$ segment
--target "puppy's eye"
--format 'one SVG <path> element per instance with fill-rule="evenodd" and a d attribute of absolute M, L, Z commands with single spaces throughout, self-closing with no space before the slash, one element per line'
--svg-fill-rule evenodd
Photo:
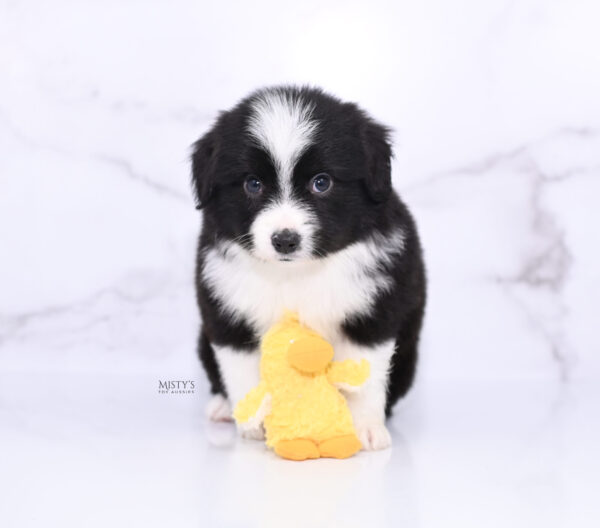
<path fill-rule="evenodd" d="M 246 179 L 244 183 L 244 188 L 247 194 L 252 195 L 256 195 L 260 194 L 263 190 L 263 185 L 261 181 L 257 177 L 253 175 L 249 175 Z"/>
<path fill-rule="evenodd" d="M 332 179 L 328 174 L 324 173 L 320 173 L 313 177 L 310 183 L 310 188 L 311 192 L 319 194 L 327 192 L 332 186 Z"/>

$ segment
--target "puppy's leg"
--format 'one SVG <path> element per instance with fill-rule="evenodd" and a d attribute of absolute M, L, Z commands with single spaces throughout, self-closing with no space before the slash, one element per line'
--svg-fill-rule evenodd
<path fill-rule="evenodd" d="M 395 353 L 392 359 L 388 385 L 386 411 L 387 416 L 391 415 L 393 405 L 408 392 L 413 383 L 415 375 L 418 356 L 418 343 L 423 317 L 423 309 L 419 308 L 407 317 L 406 322 L 398 336 L 395 345 Z"/>
<path fill-rule="evenodd" d="M 239 401 L 253 388 L 259 383 L 260 379 L 259 367 L 260 359 L 260 354 L 258 350 L 251 351 L 243 350 L 238 350 L 229 346 L 219 346 L 213 345 L 220 372 L 228 397 L 231 411 L 233 410 Z M 256 426 L 251 426 L 242 424 L 238 424 L 238 429 L 243 437 L 256 439 L 260 440 L 264 438 L 264 429 L 262 425 Z"/>
<path fill-rule="evenodd" d="M 349 407 L 352 414 L 357 434 L 365 450 L 374 450 L 388 448 L 391 444 L 391 437 L 385 425 L 385 415 L 388 375 L 391 358 L 394 352 L 394 340 L 387 341 L 382 344 L 370 347 L 356 344 L 348 340 L 345 340 L 336 347 L 336 359 L 367 359 L 370 364 L 370 376 L 366 383 L 357 390 L 345 392 Z"/>
<path fill-rule="evenodd" d="M 206 412 L 209 419 L 213 421 L 232 421 L 232 410 L 226 394 L 218 364 L 216 360 L 214 351 L 206 335 L 202 332 L 199 339 L 198 348 L 198 353 L 203 366 L 209 381 L 212 396 L 207 405 Z"/>

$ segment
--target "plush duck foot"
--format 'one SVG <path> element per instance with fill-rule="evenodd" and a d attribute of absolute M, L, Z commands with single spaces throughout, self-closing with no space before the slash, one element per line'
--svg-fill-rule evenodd
<path fill-rule="evenodd" d="M 362 445 L 358 438 L 353 434 L 349 434 L 328 439 L 320 443 L 318 447 L 319 451 L 321 457 L 344 459 L 349 457 L 360 451 Z"/>
<path fill-rule="evenodd" d="M 282 440 L 274 447 L 275 453 L 283 458 L 300 461 L 302 460 L 319 458 L 319 450 L 313 441 L 306 439 L 293 439 L 291 440 Z"/>

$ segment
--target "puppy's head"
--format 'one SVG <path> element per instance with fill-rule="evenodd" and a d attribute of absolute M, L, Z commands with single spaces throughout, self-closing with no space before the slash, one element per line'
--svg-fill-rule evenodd
<path fill-rule="evenodd" d="M 192 181 L 199 206 L 204 209 L 205 234 L 212 239 L 236 243 L 258 259 L 268 261 L 299 261 L 321 258 L 356 241 L 373 229 L 382 206 L 392 192 L 390 165 L 391 150 L 387 129 L 371 119 L 354 104 L 345 103 L 316 89 L 288 87 L 279 87 L 258 91 L 221 115 L 211 130 L 194 144 L 192 159 Z"/>

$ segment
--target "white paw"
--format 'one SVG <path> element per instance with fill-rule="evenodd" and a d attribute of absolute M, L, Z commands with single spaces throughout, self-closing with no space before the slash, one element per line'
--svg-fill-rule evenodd
<path fill-rule="evenodd" d="M 391 436 L 388 430 L 382 422 L 378 424 L 373 424 L 356 427 L 359 440 L 361 441 L 363 450 L 378 450 L 387 448 L 391 446 Z"/>
<path fill-rule="evenodd" d="M 264 428 L 261 423 L 257 425 L 254 423 L 242 423 L 238 425 L 238 430 L 241 436 L 246 439 L 259 440 L 265 440 L 265 432 Z"/>
<path fill-rule="evenodd" d="M 218 393 L 217 395 L 212 396 L 207 405 L 206 410 L 206 414 L 209 419 L 216 422 L 231 421 L 233 420 L 231 406 L 228 399 Z"/>

